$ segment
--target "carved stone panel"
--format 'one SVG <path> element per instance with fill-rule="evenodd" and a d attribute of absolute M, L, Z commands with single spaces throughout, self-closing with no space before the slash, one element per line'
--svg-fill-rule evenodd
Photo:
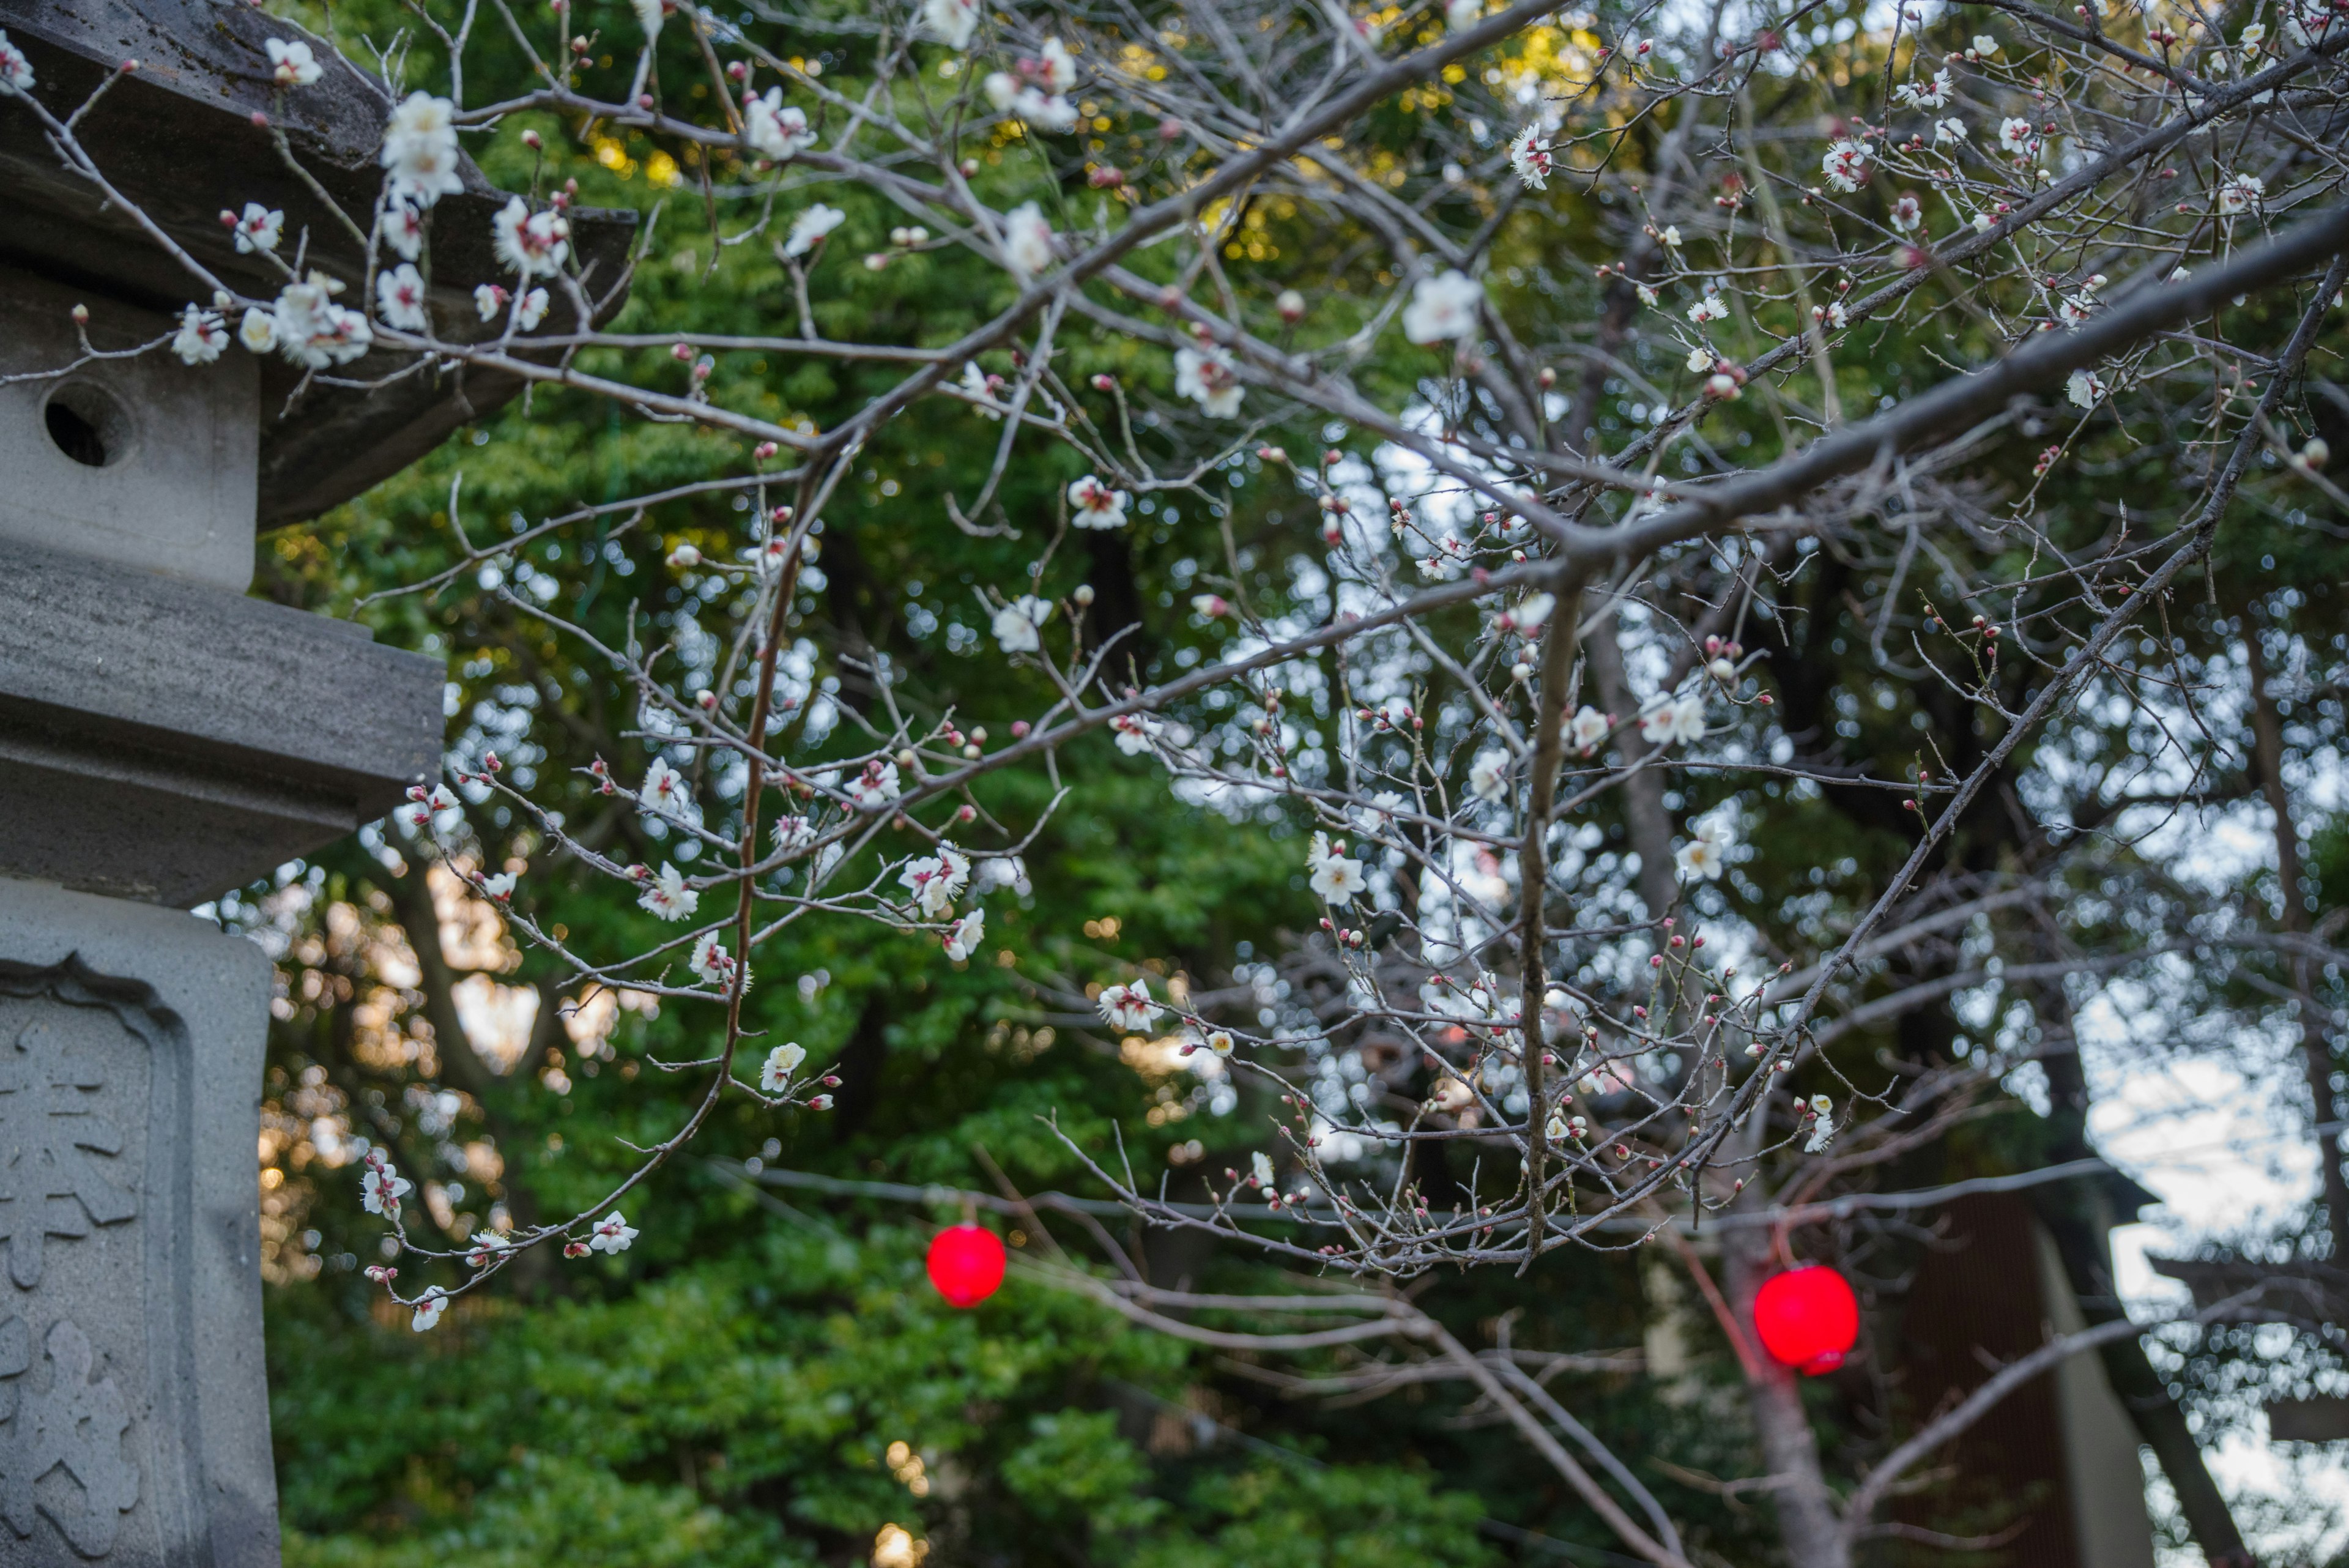
<path fill-rule="evenodd" d="M 276 1558 L 254 1259 L 257 1209 L 254 1137 L 268 971 L 257 950 L 187 916 L 0 878 L 0 1565 L 106 1564 L 108 1568 L 267 1568 Z"/>

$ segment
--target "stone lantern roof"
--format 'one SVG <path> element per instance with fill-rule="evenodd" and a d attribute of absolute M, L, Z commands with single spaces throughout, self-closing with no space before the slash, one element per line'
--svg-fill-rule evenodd
<path fill-rule="evenodd" d="M 285 213 L 285 254 L 307 228 L 307 262 L 357 286 L 367 265 L 358 243 L 285 163 L 254 114 L 269 115 L 313 176 L 364 229 L 380 185 L 379 148 L 393 95 L 384 83 L 295 25 L 231 0 L 0 0 L 0 26 L 33 62 L 41 97 L 61 115 L 133 58 L 140 67 L 113 85 L 76 131 L 105 176 L 216 275 L 249 295 L 274 297 L 283 278 L 237 250 L 217 214 L 254 202 Z M 316 516 L 419 458 L 460 425 L 492 410 L 521 391 L 520 379 L 470 369 L 403 377 L 370 390 L 316 385 L 288 405 L 303 372 L 273 355 L 261 369 L 257 524 L 265 528 Z M 165 314 L 200 297 L 198 283 L 123 213 L 105 207 L 94 185 L 67 170 L 31 115 L 0 112 L 0 183 L 9 209 L 0 226 L 0 264 Z M 473 311 L 471 291 L 481 282 L 513 282 L 492 254 L 491 215 L 508 200 L 466 159 L 462 192 L 442 198 L 430 213 L 432 296 L 442 333 L 494 333 Z M 606 319 L 621 304 L 634 213 L 574 209 L 572 239 L 588 293 Z M 264 47 L 270 38 L 307 41 L 324 71 L 316 84 L 280 92 Z M 380 349 L 336 373 L 353 381 L 378 379 L 403 367 L 409 357 Z M 560 330 L 565 312 L 558 306 L 542 330 Z"/>

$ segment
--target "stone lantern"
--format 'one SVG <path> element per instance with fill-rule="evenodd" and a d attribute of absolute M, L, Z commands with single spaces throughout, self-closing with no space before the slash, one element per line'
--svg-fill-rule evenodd
<path fill-rule="evenodd" d="M 257 1108 L 272 978 L 261 950 L 183 912 L 378 818 L 440 769 L 445 671 L 437 660 L 378 646 L 365 629 L 249 597 L 256 530 L 311 517 L 383 479 L 519 390 L 519 380 L 376 352 L 324 380 L 234 346 L 215 364 L 191 368 L 162 350 L 106 358 L 168 336 L 202 286 L 89 182 L 67 168 L 21 100 L 0 95 L 0 1563 L 245 1567 L 279 1559 L 257 1277 Z M 0 26 L 34 66 L 34 96 L 61 119 L 135 58 L 76 130 L 111 184 L 218 275 L 268 299 L 280 279 L 235 248 L 218 214 L 253 201 L 285 213 L 285 246 L 358 291 L 366 274 L 360 244 L 285 163 L 255 112 L 281 127 L 317 185 L 367 227 L 389 92 L 285 21 L 216 0 L 0 0 Z M 506 201 L 471 166 L 432 213 L 432 310 L 443 333 L 481 332 L 471 289 L 499 277 L 489 218 Z M 633 215 L 576 213 L 573 237 L 589 296 L 616 309 Z M 318 82 L 281 93 L 264 47 L 271 36 L 305 39 L 326 70 Z"/>

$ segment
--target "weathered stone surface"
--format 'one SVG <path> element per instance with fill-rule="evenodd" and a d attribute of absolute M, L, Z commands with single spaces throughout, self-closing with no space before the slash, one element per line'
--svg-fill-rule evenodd
<path fill-rule="evenodd" d="M 0 537 L 243 592 L 252 580 L 259 418 L 257 361 L 242 352 L 208 367 L 191 368 L 167 353 L 92 359 L 79 351 L 70 311 L 84 295 L 15 269 L 0 268 L 0 379 L 75 365 L 55 380 L 0 380 L 0 471 L 8 476 L 5 504 L 0 504 Z M 177 322 L 131 306 L 104 308 L 90 323 L 90 341 L 103 352 L 125 351 L 171 333 Z"/>
<path fill-rule="evenodd" d="M 26 545 L 0 543 L 0 579 L 8 612 L 0 618 L 0 873 L 183 907 L 213 898 L 388 812 L 409 784 L 438 776 L 445 672 L 439 660 L 376 645 L 363 628 L 191 583 L 113 568 Z"/>
<path fill-rule="evenodd" d="M 0 1563 L 24 1568 L 102 1563 L 107 1568 L 273 1568 L 278 1559 L 259 1301 L 254 1150 L 269 985 L 267 960 L 255 947 L 180 913 L 0 877 Z"/>

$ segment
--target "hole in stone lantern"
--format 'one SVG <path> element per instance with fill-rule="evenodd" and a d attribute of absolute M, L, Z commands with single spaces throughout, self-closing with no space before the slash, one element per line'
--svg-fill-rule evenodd
<path fill-rule="evenodd" d="M 132 429 L 129 412 L 110 392 L 92 383 L 70 383 L 53 391 L 45 403 L 43 413 L 47 431 L 58 450 L 78 463 L 92 467 L 105 467 L 120 461 L 129 449 Z"/>

